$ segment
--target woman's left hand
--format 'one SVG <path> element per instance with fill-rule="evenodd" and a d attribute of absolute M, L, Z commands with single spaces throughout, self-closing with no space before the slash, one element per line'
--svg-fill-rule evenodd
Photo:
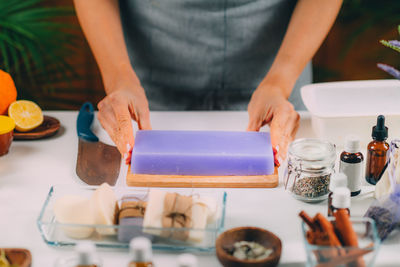
<path fill-rule="evenodd" d="M 247 131 L 259 131 L 261 127 L 267 124 L 271 127 L 270 128 L 272 146 L 278 151 L 276 157 L 280 162 L 286 158 L 287 150 L 289 143 L 293 141 L 296 135 L 299 126 L 300 116 L 295 110 L 293 106 L 284 95 L 283 91 L 278 87 L 272 86 L 265 84 L 261 84 L 254 92 L 248 105 L 249 121 Z"/>

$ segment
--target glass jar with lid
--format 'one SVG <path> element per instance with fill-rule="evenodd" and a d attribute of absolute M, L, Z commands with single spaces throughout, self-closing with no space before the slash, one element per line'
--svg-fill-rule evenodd
<path fill-rule="evenodd" d="M 287 167 L 284 174 L 285 184 L 285 189 L 291 193 L 296 199 L 307 202 L 317 202 L 325 200 L 328 197 L 330 177 L 334 172 L 334 168 L 336 159 L 336 150 L 335 145 L 327 141 L 319 139 L 298 139 L 291 143 L 288 150 L 288 156 Z"/>

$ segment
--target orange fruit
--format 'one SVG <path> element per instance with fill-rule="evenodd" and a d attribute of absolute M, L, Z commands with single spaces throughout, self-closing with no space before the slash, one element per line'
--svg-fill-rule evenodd
<path fill-rule="evenodd" d="M 21 100 L 13 102 L 9 105 L 8 112 L 8 116 L 15 120 L 16 130 L 22 132 L 26 132 L 34 129 L 42 124 L 43 120 L 43 116 L 41 108 L 35 103 L 31 101 L 25 100 Z"/>
<path fill-rule="evenodd" d="M 17 91 L 14 82 L 12 78 L 8 73 L 1 70 L 0 71 L 0 115 L 5 114 L 6 114 L 8 108 L 10 104 L 16 100 L 17 95 Z"/>

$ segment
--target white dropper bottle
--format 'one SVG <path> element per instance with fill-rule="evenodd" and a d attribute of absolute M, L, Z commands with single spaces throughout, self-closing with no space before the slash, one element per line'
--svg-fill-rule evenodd
<path fill-rule="evenodd" d="M 93 242 L 89 241 L 80 241 L 75 247 L 75 251 L 77 259 L 77 267 L 100 267 L 101 265 L 100 261 L 96 253 L 96 248 Z"/>
<path fill-rule="evenodd" d="M 152 258 L 152 247 L 151 242 L 148 238 L 144 237 L 136 237 L 131 240 L 130 243 L 131 260 L 128 266 L 129 267 L 153 267 Z"/>
<path fill-rule="evenodd" d="M 183 254 L 178 257 L 178 266 L 181 267 L 196 267 L 198 266 L 198 262 L 197 258 L 194 255 L 190 254 Z"/>

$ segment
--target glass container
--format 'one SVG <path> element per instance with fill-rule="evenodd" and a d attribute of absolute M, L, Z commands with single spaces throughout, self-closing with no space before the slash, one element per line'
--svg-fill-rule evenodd
<path fill-rule="evenodd" d="M 287 167 L 284 174 L 285 184 L 285 189 L 292 194 L 293 197 L 299 200 L 307 202 L 318 202 L 327 199 L 329 192 L 330 175 L 334 173 L 334 168 L 336 157 L 336 150 L 335 145 L 327 141 L 319 139 L 298 139 L 290 144 L 288 151 L 288 156 Z"/>
<path fill-rule="evenodd" d="M 129 240 L 122 240 L 117 237 L 120 231 L 136 233 L 139 237 L 145 235 L 152 239 L 152 249 L 157 250 L 184 251 L 202 251 L 209 252 L 214 250 L 216 237 L 223 231 L 225 216 L 226 192 L 219 190 L 185 188 L 167 189 L 159 189 L 167 192 L 185 195 L 196 195 L 215 199 L 217 204 L 216 219 L 211 223 L 207 224 L 206 229 L 186 228 L 145 228 L 141 225 L 117 225 L 85 224 L 70 224 L 60 223 L 56 221 L 53 208 L 56 200 L 61 196 L 70 195 L 75 195 L 89 198 L 99 186 L 88 186 L 80 187 L 74 186 L 56 185 L 51 187 L 47 197 L 37 220 L 37 225 L 43 239 L 48 245 L 57 247 L 72 246 L 76 245 L 82 239 L 74 238 L 70 233 L 90 233 L 86 239 L 94 242 L 97 247 L 110 248 L 129 248 Z M 201 242 L 180 241 L 169 238 L 156 235 L 148 235 L 143 232 L 150 230 L 156 232 L 163 232 L 178 236 L 189 231 L 194 235 L 203 237 Z M 113 187 L 117 199 L 121 202 L 124 196 L 130 196 L 135 195 L 139 196 L 148 195 L 149 188 L 139 188 Z"/>
<path fill-rule="evenodd" d="M 343 256 L 339 257 L 331 257 L 329 256 L 338 251 L 338 248 L 327 246 L 308 244 L 307 237 L 308 226 L 302 221 L 302 229 L 307 258 L 307 267 L 320 266 L 330 266 L 334 267 L 339 266 L 341 267 L 352 266 L 350 261 L 355 259 L 351 256 L 357 254 L 361 256 L 366 267 L 370 267 L 374 266 L 375 260 L 379 250 L 380 244 L 380 240 L 378 236 L 375 222 L 369 218 L 359 218 L 351 217 L 352 226 L 357 235 L 359 247 L 341 247 L 340 250 Z M 336 219 L 332 217 L 328 217 L 329 222 Z"/>

